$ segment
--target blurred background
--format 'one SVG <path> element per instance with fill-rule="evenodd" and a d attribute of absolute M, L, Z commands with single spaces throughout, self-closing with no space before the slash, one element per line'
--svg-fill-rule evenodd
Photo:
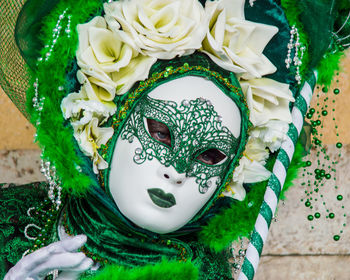
<path fill-rule="evenodd" d="M 275 220 L 271 225 L 267 243 L 264 248 L 256 279 L 261 280 L 289 279 L 350 280 L 350 227 L 349 223 L 350 211 L 350 77 L 350 51 L 342 62 L 342 70 L 335 78 L 331 87 L 326 94 L 321 88 L 316 89 L 312 103 L 312 107 L 319 111 L 326 110 L 328 114 L 321 117 L 322 125 L 318 129 L 323 146 L 323 152 L 313 149 L 306 159 L 311 161 L 311 166 L 301 170 L 300 178 L 295 181 L 294 185 L 287 193 L 285 203 L 280 202 Z M 25 119 L 0 88 L 0 183 L 15 183 L 20 184 L 45 180 L 40 173 L 40 151 L 38 145 L 32 142 L 36 129 Z M 317 191 L 313 185 L 314 175 L 310 175 L 316 167 L 323 164 L 328 169 L 337 169 L 330 180 L 325 180 Z M 306 207 L 304 202 L 312 201 L 312 207 Z M 342 149 L 335 147 L 338 142 L 342 143 Z M 340 237 L 339 241 L 333 241 L 336 234 Z M 334 94 L 334 89 L 340 89 L 340 94 Z"/>

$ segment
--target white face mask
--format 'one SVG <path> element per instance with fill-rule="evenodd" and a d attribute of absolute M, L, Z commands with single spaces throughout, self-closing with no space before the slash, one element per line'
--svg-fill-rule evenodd
<path fill-rule="evenodd" d="M 124 126 L 117 141 L 112 160 L 109 181 L 110 191 L 121 213 L 135 224 L 150 231 L 163 234 L 175 231 L 188 223 L 208 201 L 216 190 L 222 183 L 223 176 L 238 149 L 241 126 L 241 116 L 240 111 L 235 102 L 227 96 L 212 82 L 200 77 L 188 76 L 176 79 L 155 88 L 148 96 L 141 101 Z"/>

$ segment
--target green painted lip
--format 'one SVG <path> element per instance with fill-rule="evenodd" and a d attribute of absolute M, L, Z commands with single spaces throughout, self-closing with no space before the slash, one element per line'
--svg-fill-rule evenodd
<path fill-rule="evenodd" d="M 160 207 L 165 208 L 169 208 L 175 205 L 176 203 L 175 197 L 170 193 L 165 193 L 162 189 L 156 188 L 150 188 L 152 189 L 148 189 L 147 191 L 153 203 Z"/>

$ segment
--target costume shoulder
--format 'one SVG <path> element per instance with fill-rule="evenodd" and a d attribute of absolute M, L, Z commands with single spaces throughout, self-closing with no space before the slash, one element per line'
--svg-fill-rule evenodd
<path fill-rule="evenodd" d="M 32 183 L 27 185 L 17 186 L 13 184 L 0 184 L 0 279 L 2 279 L 8 270 L 22 257 L 26 250 L 32 247 L 33 240 L 30 236 L 36 236 L 37 233 L 42 224 L 38 210 L 43 201 L 47 198 L 46 183 L 40 182 L 42 183 Z"/>

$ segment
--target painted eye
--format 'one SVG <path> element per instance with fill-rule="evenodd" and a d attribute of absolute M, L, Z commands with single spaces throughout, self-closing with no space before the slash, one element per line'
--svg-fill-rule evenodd
<path fill-rule="evenodd" d="M 197 156 L 197 160 L 199 160 L 199 161 L 209 165 L 214 165 L 222 161 L 226 158 L 226 157 L 227 156 L 217 149 L 208 149 Z"/>
<path fill-rule="evenodd" d="M 147 121 L 148 130 L 151 136 L 151 137 L 160 142 L 163 143 L 169 147 L 171 147 L 171 136 L 169 128 L 165 124 L 155 120 L 151 119 L 146 119 Z"/>

